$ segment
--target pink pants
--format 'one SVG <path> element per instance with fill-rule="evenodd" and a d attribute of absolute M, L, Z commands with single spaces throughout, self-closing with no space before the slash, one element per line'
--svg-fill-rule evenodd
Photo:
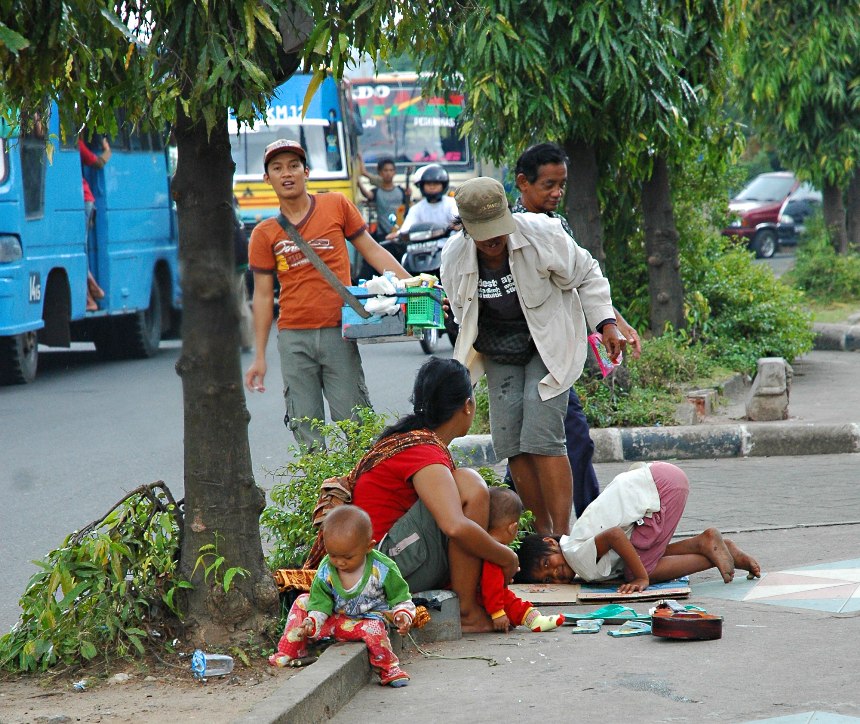
<path fill-rule="evenodd" d="M 656 485 L 660 500 L 660 511 L 653 514 L 651 518 L 645 517 L 643 525 L 635 526 L 631 538 L 631 542 L 636 550 L 646 570 L 650 575 L 662 557 L 682 517 L 689 492 L 689 482 L 685 473 L 675 465 L 663 462 L 650 463 L 650 471 Z M 625 567 L 624 574 L 625 580 L 632 580 L 633 576 L 629 568 Z"/>
<path fill-rule="evenodd" d="M 351 618 L 338 614 L 334 614 L 328 617 L 318 633 L 317 638 L 333 638 L 338 641 L 364 641 L 368 648 L 370 663 L 377 671 L 383 684 L 394 678 L 401 678 L 403 673 L 399 666 L 399 660 L 392 650 L 386 627 L 385 621 L 378 619 L 361 619 Z M 307 640 L 296 636 L 294 632 L 300 629 L 307 616 L 307 608 L 308 594 L 302 594 L 296 600 L 290 610 L 284 632 L 278 644 L 278 653 L 288 655 L 291 659 L 302 658 L 307 655 Z"/>

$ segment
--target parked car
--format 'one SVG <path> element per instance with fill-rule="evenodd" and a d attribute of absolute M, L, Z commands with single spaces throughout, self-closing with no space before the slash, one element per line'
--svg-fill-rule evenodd
<path fill-rule="evenodd" d="M 786 199 L 779 213 L 777 228 L 780 246 L 785 245 L 796 245 L 799 239 L 805 232 L 807 222 L 810 216 L 820 210 L 822 202 L 822 193 L 805 181 Z"/>
<path fill-rule="evenodd" d="M 727 227 L 722 230 L 723 235 L 744 238 L 748 246 L 760 258 L 771 258 L 781 245 L 795 243 L 806 218 L 821 202 L 821 194 L 809 184 L 799 182 L 792 172 L 784 171 L 760 174 L 730 201 L 729 208 L 731 218 Z"/>

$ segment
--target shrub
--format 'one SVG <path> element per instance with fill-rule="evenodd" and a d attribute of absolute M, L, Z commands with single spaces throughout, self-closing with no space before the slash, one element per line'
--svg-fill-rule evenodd
<path fill-rule="evenodd" d="M 319 496 L 321 484 L 327 478 L 347 474 L 370 448 L 385 426 L 385 418 L 367 407 L 359 412 L 359 421 L 347 420 L 326 424 L 319 422 L 314 423 L 328 442 L 326 450 L 291 449 L 299 453 L 296 458 L 274 472 L 273 476 L 284 481 L 274 485 L 270 492 L 272 504 L 266 507 L 261 515 L 261 530 L 264 540 L 272 544 L 267 560 L 270 568 L 300 568 L 316 537 L 317 530 L 312 526 L 312 513 Z"/>
<path fill-rule="evenodd" d="M 629 358 L 627 363 L 631 373 L 631 383 L 637 386 L 656 390 L 668 388 L 678 391 L 684 386 L 699 378 L 708 376 L 716 365 L 701 346 L 691 342 L 688 336 L 675 332 L 669 332 L 658 338 L 643 341 L 643 352 L 639 359 Z"/>
<path fill-rule="evenodd" d="M 860 298 L 860 255 L 853 251 L 844 256 L 837 253 L 830 241 L 821 215 L 817 214 L 808 222 L 807 231 L 797 249 L 795 267 L 786 275 L 786 279 L 805 292 L 811 298 L 820 302 L 842 301 Z"/>
<path fill-rule="evenodd" d="M 637 387 L 627 390 L 605 384 L 602 380 L 590 377 L 580 379 L 575 386 L 590 427 L 599 428 L 618 426 L 641 426 L 670 425 L 674 424 L 676 404 L 680 401 L 680 395 L 671 391 Z"/>
<path fill-rule="evenodd" d="M 812 348 L 813 336 L 810 313 L 802 307 L 803 295 L 774 277 L 766 266 L 750 264 L 750 253 L 736 248 L 727 248 L 721 255 L 713 259 L 713 263 L 703 276 L 699 289 L 710 305 L 710 315 L 703 325 L 700 333 L 710 356 L 724 366 L 740 371 L 754 372 L 758 358 L 770 356 L 784 357 L 789 362 Z"/>
<path fill-rule="evenodd" d="M 168 610 L 176 613 L 173 597 L 176 590 L 191 585 L 176 578 L 180 521 L 172 496 L 162 482 L 138 488 L 121 501 L 102 519 L 69 536 L 62 545 L 36 564 L 41 568 L 30 580 L 20 602 L 21 618 L 9 633 L 0 638 L 0 668 L 12 671 L 43 671 L 57 664 L 78 665 L 98 657 L 105 659 L 143 654 L 152 629 L 158 627 Z M 152 641 L 162 648 L 167 647 L 172 636 L 163 634 Z"/>

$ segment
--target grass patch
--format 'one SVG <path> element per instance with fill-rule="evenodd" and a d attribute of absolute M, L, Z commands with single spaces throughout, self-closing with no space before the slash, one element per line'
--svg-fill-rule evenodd
<path fill-rule="evenodd" d="M 812 314 L 813 322 L 818 323 L 831 323 L 835 324 L 844 323 L 848 323 L 850 317 L 860 314 L 860 298 L 856 299 L 830 302 L 820 302 L 810 299 L 806 305 Z"/>

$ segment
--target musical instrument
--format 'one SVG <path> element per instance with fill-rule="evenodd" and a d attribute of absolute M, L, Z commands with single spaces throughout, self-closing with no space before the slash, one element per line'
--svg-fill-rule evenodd
<path fill-rule="evenodd" d="M 652 615 L 652 636 L 681 640 L 713 640 L 721 638 L 723 618 L 703 611 L 689 610 L 673 600 L 664 600 L 657 603 Z"/>

